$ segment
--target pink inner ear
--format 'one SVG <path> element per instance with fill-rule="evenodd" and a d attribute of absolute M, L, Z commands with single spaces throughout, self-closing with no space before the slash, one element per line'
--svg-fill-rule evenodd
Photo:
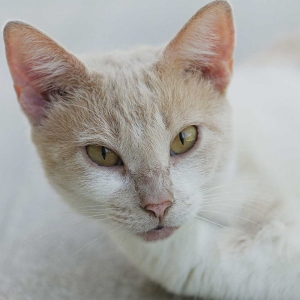
<path fill-rule="evenodd" d="M 234 44 L 234 27 L 232 18 L 230 5 L 224 1 L 216 1 L 207 5 L 194 15 L 167 47 L 164 52 L 164 56 L 172 68 L 183 69 L 187 71 L 197 72 L 204 77 L 209 79 L 219 92 L 224 92 L 230 80 L 232 71 Z"/>
<path fill-rule="evenodd" d="M 213 81 L 216 88 L 221 91 L 225 90 L 230 81 L 231 76 L 232 72 L 233 63 L 234 41 L 234 31 L 233 24 L 231 18 L 226 14 L 224 14 L 219 17 L 218 23 L 214 30 L 213 34 L 219 37 L 219 40 L 215 50 L 215 55 L 211 58 L 211 62 L 209 66 L 203 68 L 202 71 L 205 76 Z"/>
<path fill-rule="evenodd" d="M 31 29 L 28 31 L 27 25 L 9 25 L 5 32 L 6 50 L 7 58 L 14 84 L 15 89 L 19 103 L 32 124 L 36 125 L 40 123 L 44 115 L 45 100 L 41 94 L 36 88 L 33 83 L 36 79 L 31 69 L 31 65 L 29 62 L 31 54 L 30 51 L 34 52 L 36 45 L 25 45 L 24 38 L 28 32 L 32 34 Z"/>
<path fill-rule="evenodd" d="M 212 81 L 217 90 L 221 91 L 221 92 L 225 90 L 230 81 L 231 75 L 231 69 L 228 68 L 224 66 L 224 68 L 214 68 L 206 67 L 202 68 L 202 73 L 204 76 Z"/>
<path fill-rule="evenodd" d="M 19 89 L 20 89 L 25 86 L 28 81 L 26 78 L 24 70 L 21 69 L 23 69 L 21 64 L 16 61 L 16 59 L 14 59 L 9 65 L 11 70 L 12 78 L 13 76 L 14 85 L 19 87 Z"/>
<path fill-rule="evenodd" d="M 41 121 L 44 116 L 45 100 L 42 95 L 41 95 L 35 91 L 32 87 L 29 86 L 23 87 L 24 88 L 14 85 L 17 94 L 18 100 L 23 110 L 33 125 L 38 125 Z"/>
<path fill-rule="evenodd" d="M 76 76 L 80 77 L 85 73 L 85 69 L 84 65 L 55 42 L 39 31 L 27 24 L 20 22 L 9 22 L 4 29 L 4 35 L 7 59 L 13 80 L 19 103 L 32 124 L 40 124 L 46 112 L 47 104 L 47 100 L 43 94 L 50 89 L 58 88 L 69 84 L 70 77 L 68 73 L 72 72 L 72 80 L 75 81 Z"/>
<path fill-rule="evenodd" d="M 26 66 L 21 58 L 17 54 L 16 56 L 10 65 L 12 75 L 14 83 L 14 88 L 16 92 L 18 100 L 24 112 L 27 116 L 32 124 L 37 125 L 40 123 L 44 115 L 45 100 L 41 94 L 33 87 L 32 82 L 35 79 L 30 76 L 29 78 L 30 71 L 26 70 Z"/>

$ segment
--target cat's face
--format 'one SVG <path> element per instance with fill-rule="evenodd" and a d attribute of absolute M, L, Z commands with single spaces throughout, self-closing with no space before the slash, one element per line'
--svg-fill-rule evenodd
<path fill-rule="evenodd" d="M 32 125 L 32 136 L 41 158 L 48 178 L 70 204 L 84 214 L 103 220 L 111 228 L 121 228 L 147 240 L 155 240 L 167 237 L 177 228 L 194 218 L 201 208 L 203 189 L 216 182 L 224 173 L 229 163 L 231 154 L 231 119 L 229 105 L 224 96 L 231 72 L 233 44 L 233 28 L 229 4 L 224 1 L 217 1 L 201 10 L 165 49 L 143 48 L 127 53 L 119 53 L 84 58 L 82 63 L 51 40 L 27 25 L 14 23 L 7 26 L 6 33 L 7 55 L 19 100 Z M 173 141 L 187 128 L 192 128 L 194 135 L 189 151 L 177 155 L 171 150 Z M 88 150 L 91 145 L 96 149 L 113 151 L 113 166 L 100 166 Z M 165 208 L 160 207 L 168 202 Z M 21 35 L 27 37 L 22 40 Z"/>

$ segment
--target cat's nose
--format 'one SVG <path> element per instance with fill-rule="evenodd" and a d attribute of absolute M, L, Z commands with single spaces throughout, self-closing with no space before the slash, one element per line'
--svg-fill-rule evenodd
<path fill-rule="evenodd" d="M 168 200 L 161 203 L 155 204 L 149 204 L 144 207 L 144 209 L 145 209 L 152 212 L 156 218 L 162 218 L 164 216 L 166 209 L 172 205 L 172 202 L 169 200 Z"/>

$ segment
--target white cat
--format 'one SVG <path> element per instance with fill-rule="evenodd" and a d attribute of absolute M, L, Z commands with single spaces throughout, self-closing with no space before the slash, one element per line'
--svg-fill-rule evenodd
<path fill-rule="evenodd" d="M 29 25 L 19 22 L 8 22 L 4 33 L 7 57 L 19 102 L 32 126 L 32 137 L 43 163 L 48 179 L 70 205 L 82 213 L 89 215 L 92 210 L 95 218 L 102 220 L 110 234 L 134 264 L 154 281 L 176 294 L 206 297 L 212 299 L 300 299 L 300 189 L 298 181 L 300 166 L 300 148 L 297 128 L 300 128 L 299 75 L 297 70 L 271 67 L 245 67 L 242 72 L 237 71 L 229 92 L 233 111 L 227 99 L 226 92 L 232 74 L 234 31 L 231 9 L 227 1 L 214 1 L 200 10 L 165 48 L 139 48 L 132 51 L 83 57 L 80 61 L 49 38 Z"/>

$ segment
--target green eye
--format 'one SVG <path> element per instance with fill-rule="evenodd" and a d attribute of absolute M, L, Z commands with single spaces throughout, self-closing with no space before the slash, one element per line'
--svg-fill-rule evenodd
<path fill-rule="evenodd" d="M 90 145 L 85 148 L 90 159 L 94 162 L 100 166 L 104 166 L 108 167 L 123 164 L 121 159 L 120 158 L 116 153 L 109 149 L 103 146 Z"/>
<path fill-rule="evenodd" d="M 173 141 L 171 145 L 171 155 L 182 154 L 190 150 L 194 145 L 197 139 L 197 130 L 195 126 L 189 126 L 180 132 Z"/>

